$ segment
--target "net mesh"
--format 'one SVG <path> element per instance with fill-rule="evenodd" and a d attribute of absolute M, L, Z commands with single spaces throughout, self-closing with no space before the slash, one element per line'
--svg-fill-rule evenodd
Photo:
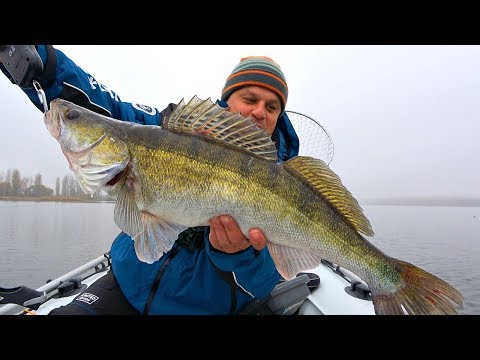
<path fill-rule="evenodd" d="M 334 145 L 332 139 L 324 127 L 315 120 L 308 116 L 298 112 L 287 110 L 286 112 L 299 138 L 300 142 L 299 155 L 305 156 L 309 156 L 323 160 L 326 164 L 330 164 L 333 159 L 334 151 Z"/>

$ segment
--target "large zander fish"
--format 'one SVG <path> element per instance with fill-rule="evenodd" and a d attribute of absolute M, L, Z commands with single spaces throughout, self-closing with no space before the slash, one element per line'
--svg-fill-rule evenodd
<path fill-rule="evenodd" d="M 463 306 L 463 297 L 455 288 L 437 277 L 409 263 L 390 257 L 368 242 L 362 235 L 373 236 L 372 228 L 355 198 L 342 184 L 340 179 L 321 159 L 299 156 L 282 163 L 277 163 L 277 149 L 269 136 L 249 119 L 230 112 L 211 101 L 195 97 L 187 104 L 182 100 L 161 126 L 149 126 L 116 120 L 96 113 L 61 99 L 53 100 L 50 104 L 51 109 L 45 116 L 45 122 L 49 131 L 58 141 L 82 189 L 90 195 L 102 189 L 116 199 L 114 218 L 117 225 L 134 239 L 137 256 L 142 262 L 153 263 L 173 246 L 180 232 L 189 227 L 207 225 L 210 218 L 223 214 L 230 214 L 235 218 L 245 235 L 252 226 L 261 229 L 267 237 L 267 247 L 280 274 L 288 280 L 300 272 L 317 267 L 323 258 L 354 272 L 369 285 L 376 314 L 456 314 L 456 306 Z"/>

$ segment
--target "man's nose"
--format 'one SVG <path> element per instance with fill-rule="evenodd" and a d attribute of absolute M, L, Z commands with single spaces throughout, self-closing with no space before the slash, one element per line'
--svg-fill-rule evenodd
<path fill-rule="evenodd" d="M 258 104 L 253 108 L 252 112 L 251 112 L 254 117 L 260 120 L 262 120 L 266 118 L 266 114 L 264 105 Z"/>

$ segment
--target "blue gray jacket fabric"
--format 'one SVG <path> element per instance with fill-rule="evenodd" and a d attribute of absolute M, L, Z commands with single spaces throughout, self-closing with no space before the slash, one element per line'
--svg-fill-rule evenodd
<path fill-rule="evenodd" d="M 267 297 L 279 281 L 280 277 L 266 247 L 259 252 L 252 247 L 234 254 L 223 253 L 211 247 L 208 237 L 208 226 L 205 233 L 203 246 L 194 249 L 181 246 L 176 242 L 172 249 L 153 264 L 142 263 L 136 256 L 132 238 L 123 232 L 118 235 L 112 245 L 110 253 L 113 272 L 123 293 L 129 301 L 139 312 L 143 313 L 148 302 L 147 314 L 229 314 L 238 312 L 254 299 Z M 48 102 L 59 97 L 116 119 L 150 125 L 160 125 L 162 121 L 162 111 L 150 106 L 122 101 L 119 96 L 77 65 L 59 50 L 39 44 L 37 49 L 48 72 L 38 81 L 44 90 Z M 280 117 L 272 137 L 276 142 L 279 153 L 279 161 L 283 161 L 297 155 L 299 146 L 298 138 L 288 117 L 285 113 Z M 38 109 L 44 110 L 34 89 L 22 89 Z M 232 288 L 219 274 L 218 270 L 229 273 L 236 283 L 235 294 L 232 294 Z M 235 308 L 232 312 L 232 296 L 236 297 Z M 225 102 L 219 101 L 219 105 L 226 106 Z M 2 65 L 3 74 L 8 75 Z"/>

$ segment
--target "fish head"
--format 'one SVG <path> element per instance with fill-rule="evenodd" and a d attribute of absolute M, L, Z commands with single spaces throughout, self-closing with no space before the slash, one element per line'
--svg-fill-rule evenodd
<path fill-rule="evenodd" d="M 129 150 L 121 131 L 115 124 L 123 122 L 102 115 L 62 99 L 56 99 L 50 102 L 50 110 L 45 114 L 44 121 L 49 132 L 59 143 L 64 154 L 68 160 L 70 169 L 74 172 L 76 178 L 84 192 L 91 195 L 102 189 L 114 187 L 124 180 L 127 166 L 130 160 Z"/>

